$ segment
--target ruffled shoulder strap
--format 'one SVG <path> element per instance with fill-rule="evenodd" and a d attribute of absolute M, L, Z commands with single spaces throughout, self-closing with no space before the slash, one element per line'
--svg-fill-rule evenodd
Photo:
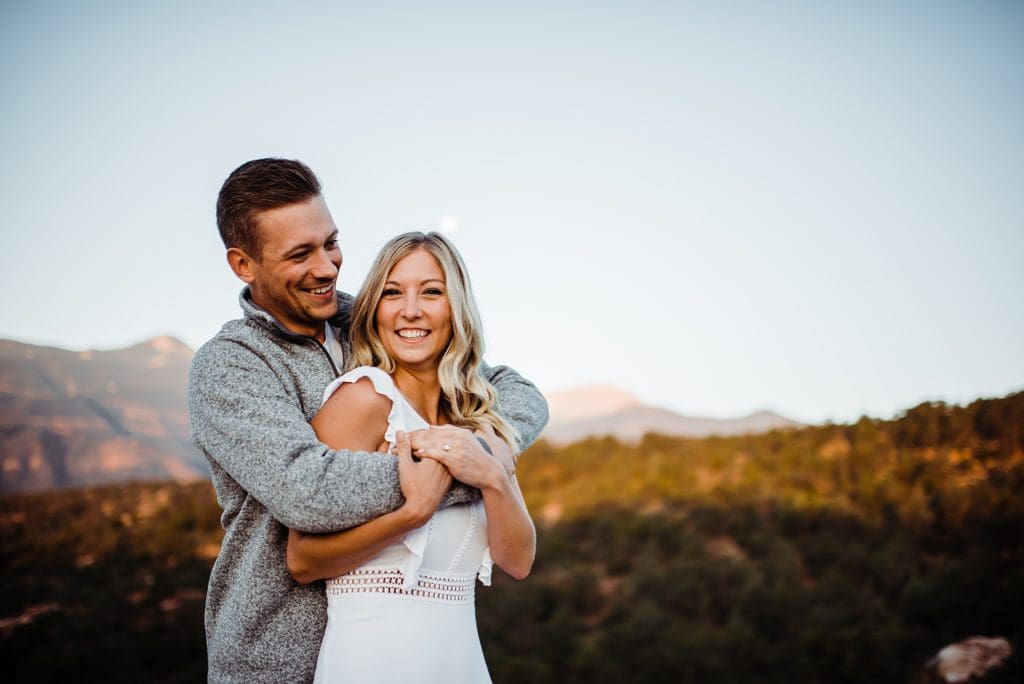
<path fill-rule="evenodd" d="M 370 366 L 360 366 L 346 373 L 332 381 L 325 390 L 321 405 L 341 386 L 346 383 L 354 383 L 363 378 L 369 378 L 378 393 L 389 398 L 394 402 L 399 394 L 390 376 L 381 369 Z"/>

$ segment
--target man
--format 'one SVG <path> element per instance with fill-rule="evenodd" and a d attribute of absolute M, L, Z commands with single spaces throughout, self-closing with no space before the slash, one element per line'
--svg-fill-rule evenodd
<path fill-rule="evenodd" d="M 321 194 L 320 182 L 308 167 L 295 160 L 261 159 L 244 163 L 227 178 L 217 200 L 217 220 L 231 269 L 245 284 L 239 299 L 245 317 L 229 322 L 194 355 L 189 382 L 189 408 L 194 441 L 208 458 L 226 533 L 210 579 L 206 609 L 209 679 L 215 682 L 288 682 L 311 681 L 326 620 L 326 599 L 322 581 L 300 587 L 291 577 L 286 564 L 287 527 L 314 534 L 348 528 L 398 508 L 402 504 L 395 457 L 383 453 L 332 451 L 318 441 L 308 422 L 319 408 L 324 389 L 344 366 L 351 298 L 334 290 L 342 261 L 337 229 Z M 498 393 L 500 411 L 523 435 L 523 448 L 536 439 L 547 420 L 547 405 L 534 387 L 508 368 L 497 367 L 487 370 Z M 457 484 L 445 502 L 467 501 L 475 492 Z M 427 431 L 410 435 L 413 447 L 430 445 Z"/>

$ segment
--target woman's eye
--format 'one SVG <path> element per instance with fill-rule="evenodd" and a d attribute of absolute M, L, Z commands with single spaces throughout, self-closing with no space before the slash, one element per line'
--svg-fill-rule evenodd
<path fill-rule="evenodd" d="M 439 296 L 443 295 L 443 291 L 438 288 L 429 288 L 423 293 L 431 296 Z"/>
<path fill-rule="evenodd" d="M 382 296 L 387 297 L 392 297 L 400 295 L 400 291 L 396 289 L 392 288 L 388 288 L 383 291 Z"/>

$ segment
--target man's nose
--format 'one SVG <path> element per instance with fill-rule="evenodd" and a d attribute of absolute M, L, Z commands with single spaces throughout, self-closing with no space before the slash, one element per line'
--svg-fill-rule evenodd
<path fill-rule="evenodd" d="M 332 253 L 326 250 L 319 250 L 317 254 L 317 259 L 312 270 L 312 274 L 319 279 L 332 279 L 338 274 L 340 267 L 340 258 L 336 259 L 332 258 Z"/>

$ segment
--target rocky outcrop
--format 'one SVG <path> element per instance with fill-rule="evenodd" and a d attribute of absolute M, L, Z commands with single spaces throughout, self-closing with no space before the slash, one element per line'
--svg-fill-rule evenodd
<path fill-rule="evenodd" d="M 976 636 L 945 646 L 927 664 L 918 681 L 939 684 L 984 682 L 987 674 L 1002 665 L 1012 653 L 1011 645 L 1005 638 L 999 637 L 991 638 Z"/>

